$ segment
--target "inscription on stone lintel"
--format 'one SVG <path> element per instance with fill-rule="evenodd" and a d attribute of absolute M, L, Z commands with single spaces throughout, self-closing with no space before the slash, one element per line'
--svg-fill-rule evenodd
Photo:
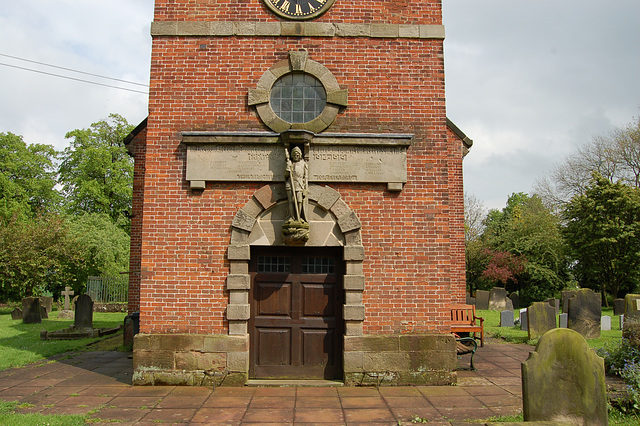
<path fill-rule="evenodd" d="M 381 143 L 377 138 L 371 145 L 362 144 L 360 137 L 355 145 L 350 145 L 347 137 L 339 143 L 325 144 L 317 144 L 311 143 L 309 157 L 309 182 L 316 182 L 406 183 L 407 178 L 407 149 L 409 145 L 406 137 L 399 141 L 389 137 Z M 191 181 L 253 181 L 276 182 L 284 181 L 285 159 L 284 147 L 280 144 L 253 142 L 252 140 L 220 143 L 211 142 L 199 143 L 192 136 L 187 143 L 187 157 L 186 180 Z"/>

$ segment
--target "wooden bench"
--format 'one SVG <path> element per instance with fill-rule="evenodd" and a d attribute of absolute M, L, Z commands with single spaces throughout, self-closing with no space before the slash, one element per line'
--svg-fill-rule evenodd
<path fill-rule="evenodd" d="M 456 335 L 456 350 L 458 358 L 461 358 L 461 356 L 467 354 L 471 354 L 470 365 L 470 370 L 476 370 L 473 363 L 473 358 L 477 349 L 477 344 L 476 340 L 472 337 L 460 337 Z"/>
<path fill-rule="evenodd" d="M 451 305 L 451 332 L 454 333 L 466 332 L 473 333 L 480 333 L 480 338 L 481 346 L 484 346 L 484 334 L 483 323 L 484 319 L 475 315 L 475 306 L 471 305 L 461 304 L 459 305 Z"/>

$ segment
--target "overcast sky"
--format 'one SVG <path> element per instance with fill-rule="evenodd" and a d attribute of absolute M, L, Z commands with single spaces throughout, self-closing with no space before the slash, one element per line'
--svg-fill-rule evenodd
<path fill-rule="evenodd" d="M 530 192 L 536 180 L 577 147 L 594 136 L 607 134 L 616 127 L 624 126 L 640 113 L 640 0 L 443 0 L 444 21 L 446 29 L 445 53 L 448 117 L 475 142 L 465 161 L 465 188 L 490 208 L 502 208 L 511 192 Z M 88 84 L 16 68 L 21 67 L 144 92 L 145 87 L 70 72 L 16 59 L 20 58 L 144 84 L 148 84 L 151 40 L 149 29 L 153 16 L 153 0 L 21 0 L 17 2 L 5 1 L 0 9 L 0 131 L 22 135 L 27 142 L 51 144 L 60 150 L 67 146 L 66 132 L 86 127 L 116 111 L 133 124 L 137 124 L 147 116 L 147 98 L 145 94 Z"/>

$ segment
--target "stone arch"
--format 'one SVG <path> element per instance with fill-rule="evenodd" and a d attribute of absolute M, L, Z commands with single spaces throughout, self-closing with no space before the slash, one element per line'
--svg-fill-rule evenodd
<path fill-rule="evenodd" d="M 232 222 L 231 231 L 231 243 L 228 249 L 230 268 L 226 287 L 229 292 L 229 302 L 227 308 L 230 335 L 247 335 L 250 315 L 249 293 L 251 282 L 249 273 L 250 249 L 251 245 L 282 245 L 279 234 L 280 224 L 284 219 L 287 197 L 284 183 L 266 185 L 254 193 L 252 197 L 237 213 Z M 361 223 L 357 216 L 341 198 L 339 192 L 328 186 L 309 185 L 309 203 L 313 212 L 310 221 L 313 231 L 306 246 L 344 246 L 343 257 L 345 264 L 345 274 L 343 278 L 343 285 L 345 293 L 345 304 L 343 308 L 343 318 L 345 322 L 345 335 L 362 335 L 362 327 L 365 314 L 363 302 L 363 294 L 365 286 L 365 278 L 363 274 L 364 249 L 361 236 Z"/>

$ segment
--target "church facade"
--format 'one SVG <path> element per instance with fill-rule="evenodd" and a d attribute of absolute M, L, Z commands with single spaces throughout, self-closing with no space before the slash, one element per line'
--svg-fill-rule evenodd
<path fill-rule="evenodd" d="M 134 384 L 244 385 L 253 380 L 291 379 L 334 380 L 349 384 L 447 384 L 455 382 L 455 344 L 449 328 L 449 305 L 465 301 L 462 159 L 471 142 L 446 116 L 441 0 L 419 2 L 303 0 L 208 1 L 204 0 L 156 0 L 150 78 L 149 116 L 125 141 L 135 160 L 129 303 L 129 312 L 140 312 L 140 332 L 134 339 Z"/>

